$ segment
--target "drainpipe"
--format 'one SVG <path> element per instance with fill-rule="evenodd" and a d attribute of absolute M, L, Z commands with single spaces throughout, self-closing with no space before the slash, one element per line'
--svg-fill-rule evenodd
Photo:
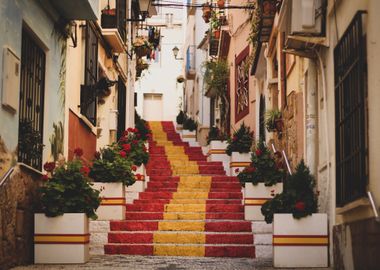
<path fill-rule="evenodd" d="M 318 132 L 317 111 L 318 107 L 317 82 L 317 70 L 316 64 L 313 59 L 308 59 L 309 62 L 307 74 L 306 104 L 306 126 L 305 130 L 306 138 L 306 163 L 309 168 L 311 173 L 315 176 L 317 175 L 318 144 Z"/>

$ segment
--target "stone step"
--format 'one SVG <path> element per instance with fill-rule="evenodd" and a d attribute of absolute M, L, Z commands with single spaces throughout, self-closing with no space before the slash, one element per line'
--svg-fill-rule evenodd
<path fill-rule="evenodd" d="M 126 211 L 131 211 L 154 212 L 161 212 L 165 211 L 165 213 L 176 212 L 185 212 L 196 213 L 200 212 L 202 213 L 213 212 L 244 212 L 244 205 L 228 204 L 212 204 L 208 205 L 204 204 L 172 204 L 174 203 L 166 204 L 161 204 L 154 203 L 150 204 L 126 204 Z"/>
<path fill-rule="evenodd" d="M 126 214 L 126 220 L 135 221 L 146 221 L 153 220 L 157 221 L 162 220 L 216 220 L 225 220 L 223 221 L 230 220 L 228 221 L 237 220 L 244 220 L 244 213 L 228 213 L 224 212 L 218 213 L 171 213 L 149 212 L 140 212 L 142 211 L 137 212 L 127 211 Z"/>
<path fill-rule="evenodd" d="M 253 245 L 239 245 L 241 246 L 233 245 L 186 245 L 148 244 L 106 244 L 105 247 L 105 254 L 117 254 L 140 255 L 170 256 L 191 256 L 214 257 L 240 257 L 255 258 L 255 249 Z"/>

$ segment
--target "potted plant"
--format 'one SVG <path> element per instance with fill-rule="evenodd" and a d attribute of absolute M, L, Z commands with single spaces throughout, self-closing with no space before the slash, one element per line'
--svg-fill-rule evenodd
<path fill-rule="evenodd" d="M 116 9 L 111 9 L 109 3 L 101 12 L 101 27 L 106 29 L 107 28 L 116 28 L 117 24 Z"/>
<path fill-rule="evenodd" d="M 186 119 L 186 115 L 181 109 L 176 117 L 176 122 L 177 124 L 176 129 L 180 131 L 184 130 L 183 129 L 183 125 Z"/>
<path fill-rule="evenodd" d="M 265 125 L 268 131 L 271 132 L 275 131 L 280 132 L 283 130 L 283 125 L 282 114 L 279 110 L 275 109 L 274 109 L 266 112 L 265 123 Z"/>
<path fill-rule="evenodd" d="M 120 139 L 118 143 L 121 148 L 126 152 L 126 157 L 133 163 L 132 170 L 134 171 L 136 182 L 126 188 L 127 193 L 136 193 L 144 191 L 145 187 L 145 180 L 146 173 L 145 166 L 149 159 L 149 154 L 147 149 L 145 145 L 145 141 L 143 140 L 139 129 L 135 128 L 128 128 Z"/>
<path fill-rule="evenodd" d="M 39 189 L 41 207 L 42 213 L 35 213 L 34 236 L 34 249 L 35 263 L 53 264 L 62 263 L 86 263 L 89 259 L 89 218 L 96 219 L 97 217 L 95 211 L 100 204 L 99 191 L 93 189 L 89 181 L 88 176 L 89 168 L 81 163 L 80 157 L 84 152 L 78 148 L 73 151 L 75 155 L 73 160 L 67 162 L 61 161 L 59 165 L 54 162 L 49 162 L 45 163 L 44 168 L 47 172 L 43 177 L 45 181 L 44 185 Z"/>
<path fill-rule="evenodd" d="M 266 202 L 262 207 L 261 211 L 264 216 L 267 223 L 273 223 L 273 254 L 275 267 L 328 267 L 328 227 L 326 214 L 317 214 L 317 197 L 315 189 L 315 180 L 302 160 L 297 166 L 294 174 L 288 177 L 286 184 L 282 193 L 275 195 L 273 199 Z"/>
<path fill-rule="evenodd" d="M 125 187 L 133 184 L 135 180 L 132 170 L 132 161 L 127 158 L 127 151 L 119 146 L 117 143 L 115 143 L 103 149 L 96 153 L 89 175 L 94 181 L 94 187 L 101 192 L 102 201 L 97 213 L 100 220 L 121 220 L 125 218 Z"/>
<path fill-rule="evenodd" d="M 250 151 L 252 146 L 253 140 L 253 131 L 251 132 L 249 127 L 244 124 L 244 121 L 238 130 L 234 132 L 232 138 L 228 138 L 228 145 L 226 151 L 227 155 L 231 156 L 230 167 L 230 175 L 235 176 L 244 168 L 249 166 L 251 162 L 251 156 Z"/>
<path fill-rule="evenodd" d="M 223 0 L 218 0 L 217 3 L 218 8 L 222 9 L 222 7 L 223 9 L 225 5 L 225 1 Z"/>
<path fill-rule="evenodd" d="M 214 12 L 212 12 L 210 23 L 210 26 L 213 33 L 213 35 L 215 39 L 219 39 L 220 37 L 220 25 L 221 27 L 220 21 L 218 17 L 218 13 Z"/>
<path fill-rule="evenodd" d="M 141 140 L 145 143 L 151 137 L 152 133 L 147 122 L 143 119 L 142 119 L 140 115 L 135 111 L 135 126 L 137 131 L 138 129 L 140 137 L 138 138 Z"/>
<path fill-rule="evenodd" d="M 151 44 L 150 44 L 146 38 L 142 36 L 139 36 L 135 38 L 132 44 L 132 48 L 138 57 L 142 57 L 146 56 L 151 53 L 150 52 L 152 48 Z"/>
<path fill-rule="evenodd" d="M 177 80 L 177 83 L 182 83 L 186 80 L 185 79 L 183 75 L 179 75 L 176 80 Z"/>
<path fill-rule="evenodd" d="M 261 207 L 264 203 L 272 198 L 276 194 L 282 192 L 282 183 L 286 176 L 286 172 L 281 153 L 278 152 L 273 155 L 265 145 L 261 139 L 252 153 L 251 158 L 252 163 L 237 175 L 240 182 L 244 187 L 244 197 L 245 219 L 248 220 L 263 221 L 264 217 L 261 213 Z"/>
<path fill-rule="evenodd" d="M 195 143 L 196 139 L 196 133 L 197 127 L 198 125 L 196 121 L 189 117 L 186 117 L 184 121 L 183 126 L 182 137 L 183 141 L 191 143 Z"/>
<path fill-rule="evenodd" d="M 202 17 L 206 23 L 209 23 L 209 20 L 211 16 L 211 7 L 210 3 L 207 2 L 202 5 L 202 10 L 203 14 Z"/>

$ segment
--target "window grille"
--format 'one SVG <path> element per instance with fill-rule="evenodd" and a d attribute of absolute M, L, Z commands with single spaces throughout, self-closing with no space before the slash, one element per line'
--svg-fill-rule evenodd
<path fill-rule="evenodd" d="M 363 12 L 358 12 L 355 16 L 340 40 L 334 50 L 335 78 L 335 116 L 336 138 L 336 184 L 337 205 L 341 206 L 365 195 L 367 180 L 367 170 L 368 160 L 366 142 L 367 140 L 366 115 L 366 82 L 367 80 L 366 67 L 365 39 L 363 35 L 362 20 L 362 16 Z"/>
<path fill-rule="evenodd" d="M 247 47 L 235 58 L 235 78 L 236 82 L 235 89 L 235 122 L 237 122 L 249 113 L 249 70 L 247 60 L 248 62 L 249 47 Z"/>
<path fill-rule="evenodd" d="M 21 70 L 19 109 L 19 130 L 18 161 L 29 165 L 39 170 L 42 170 L 42 160 L 43 140 L 44 102 L 45 74 L 45 64 L 46 58 L 45 53 L 38 45 L 29 33 L 23 28 L 22 35 Z"/>

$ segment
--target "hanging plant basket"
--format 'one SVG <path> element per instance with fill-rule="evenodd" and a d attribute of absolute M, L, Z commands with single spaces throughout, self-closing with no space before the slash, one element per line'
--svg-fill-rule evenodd
<path fill-rule="evenodd" d="M 213 35 L 215 39 L 219 39 L 221 34 L 221 31 L 219 30 L 215 30 L 213 33 Z"/>
<path fill-rule="evenodd" d="M 275 128 L 277 132 L 282 132 L 284 127 L 284 122 L 282 118 L 280 119 L 276 119 L 275 122 Z"/>
<path fill-rule="evenodd" d="M 202 17 L 206 23 L 210 23 L 209 22 L 211 15 L 211 7 L 209 3 L 205 3 L 202 7 L 202 11 L 203 13 Z"/>
<path fill-rule="evenodd" d="M 139 46 L 141 47 L 135 47 L 134 50 L 137 56 L 139 57 L 143 57 L 147 55 L 148 55 L 148 54 L 150 50 L 149 48 L 144 46 Z"/>

